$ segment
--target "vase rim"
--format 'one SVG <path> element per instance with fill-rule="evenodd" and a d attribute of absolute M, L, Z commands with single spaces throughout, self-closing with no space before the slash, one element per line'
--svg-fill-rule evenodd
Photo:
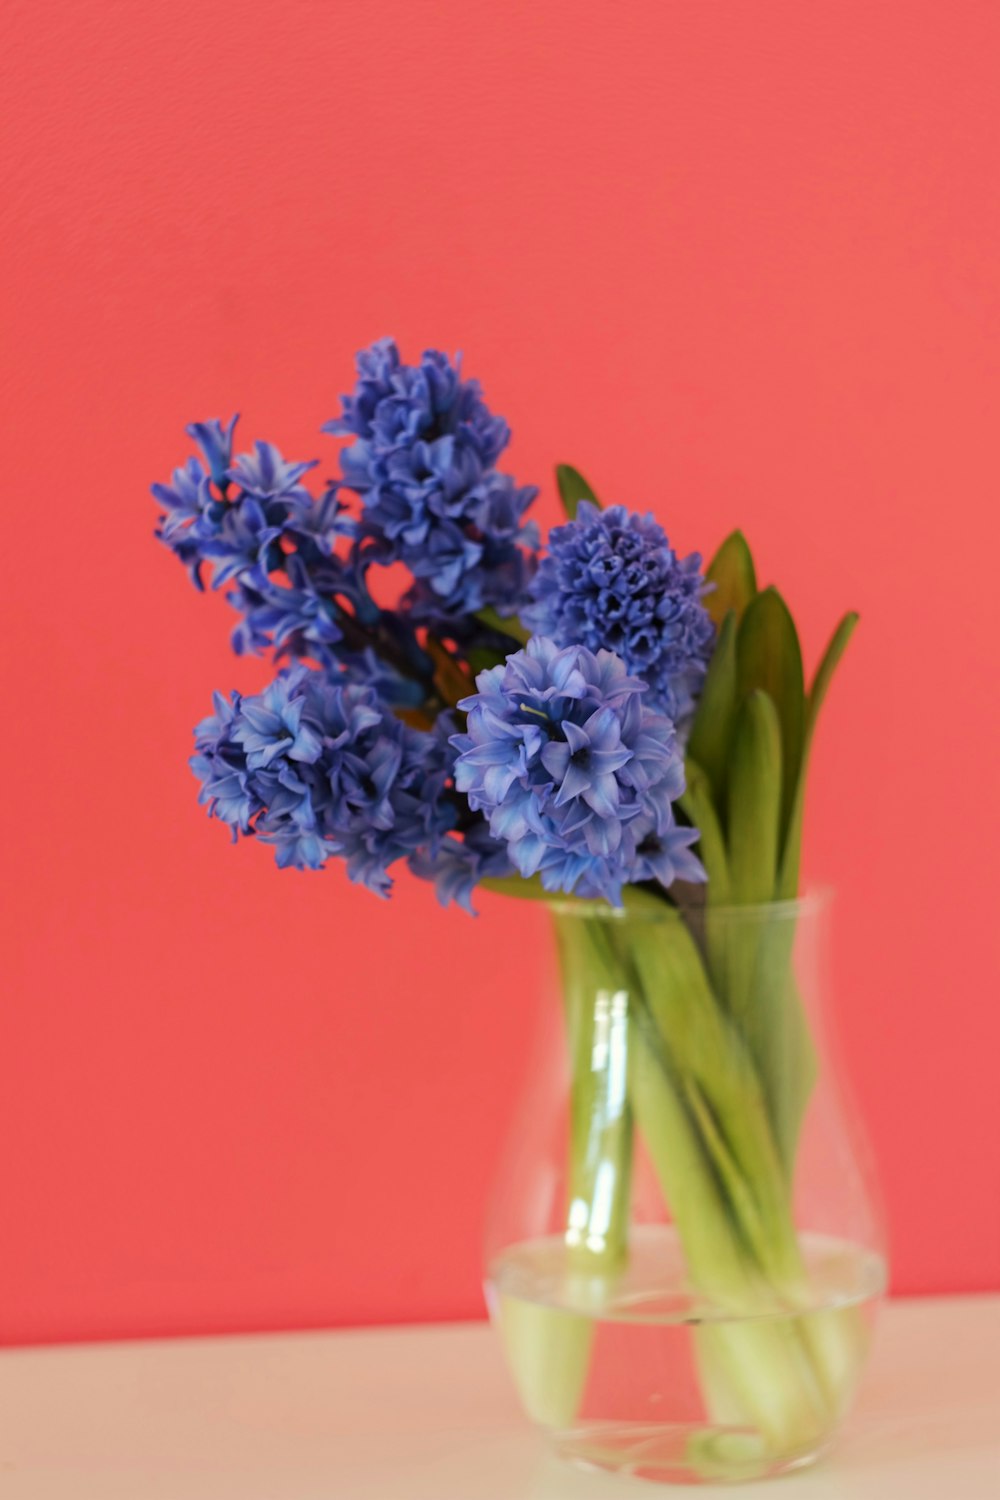
<path fill-rule="evenodd" d="M 827 910 L 833 902 L 835 891 L 831 885 L 814 885 L 795 898 L 754 903 L 734 904 L 722 903 L 711 907 L 712 917 L 726 921 L 766 920 L 771 921 L 796 921 L 801 918 L 815 916 Z M 651 898 L 641 906 L 632 905 L 615 907 L 604 901 L 565 897 L 545 898 L 545 905 L 554 913 L 561 916 L 576 916 L 614 921 L 660 920 L 680 913 L 683 908 L 662 903 L 653 904 L 656 898 Z"/>

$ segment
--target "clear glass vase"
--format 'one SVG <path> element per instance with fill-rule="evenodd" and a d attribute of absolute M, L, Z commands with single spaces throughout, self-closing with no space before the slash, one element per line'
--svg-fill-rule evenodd
<path fill-rule="evenodd" d="M 872 1174 L 843 1082 L 825 1011 L 827 897 L 755 907 L 683 909 L 639 895 L 625 911 L 575 900 L 550 903 L 559 960 L 531 1069 L 495 1185 L 486 1243 L 486 1294 L 523 1407 L 564 1456 L 581 1463 L 663 1481 L 696 1482 L 758 1478 L 805 1465 L 825 1449 L 855 1393 L 886 1276 L 882 1228 Z"/>

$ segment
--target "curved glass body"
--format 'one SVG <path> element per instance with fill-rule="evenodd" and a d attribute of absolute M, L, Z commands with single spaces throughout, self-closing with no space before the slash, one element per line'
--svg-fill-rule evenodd
<path fill-rule="evenodd" d="M 551 903 L 559 964 L 530 1071 L 495 1187 L 486 1241 L 486 1294 L 523 1406 L 564 1455 L 580 1462 L 662 1480 L 696 1481 L 755 1478 L 806 1464 L 824 1449 L 853 1396 L 868 1347 L 874 1308 L 886 1284 L 883 1236 L 868 1158 L 847 1099 L 825 1009 L 827 897 L 799 901 L 729 909 L 694 907 L 682 913 L 651 897 L 623 912 L 583 901 Z"/>

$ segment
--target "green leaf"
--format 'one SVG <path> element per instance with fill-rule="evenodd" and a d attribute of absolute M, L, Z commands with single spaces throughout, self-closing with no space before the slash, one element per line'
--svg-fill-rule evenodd
<path fill-rule="evenodd" d="M 712 797 L 711 787 L 707 775 L 689 756 L 686 761 L 686 789 L 678 802 L 700 837 L 696 851 L 706 871 L 704 928 L 707 960 L 712 975 L 723 994 L 728 974 L 725 921 L 720 929 L 715 913 L 718 908 L 726 908 L 731 898 L 729 867 L 724 834 Z"/>
<path fill-rule="evenodd" d="M 510 647 L 506 652 L 482 647 L 472 648 L 467 651 L 466 658 L 473 680 L 477 679 L 480 673 L 504 662 L 507 655 L 512 654 L 516 647 L 516 643 L 512 641 Z"/>
<path fill-rule="evenodd" d="M 810 689 L 806 719 L 806 738 L 808 746 L 811 741 L 819 711 L 824 701 L 834 674 L 860 618 L 857 612 L 851 611 L 841 620 L 829 643 L 815 675 Z"/>
<path fill-rule="evenodd" d="M 572 896 L 555 898 L 543 888 L 540 876 L 524 877 L 514 875 L 510 876 L 484 878 L 478 884 L 478 888 L 511 898 L 547 902 L 559 899 L 569 902 L 578 899 Z"/>
<path fill-rule="evenodd" d="M 721 979 L 730 1012 L 756 1063 L 782 1160 L 790 1168 L 802 1114 L 814 1077 L 812 1046 L 789 972 L 794 924 L 779 914 L 769 922 L 765 908 L 744 920 L 730 911 L 713 930 L 712 968 Z M 738 720 L 733 744 L 729 811 L 731 892 L 734 904 L 771 902 L 775 892 L 780 845 L 778 835 L 782 775 L 780 727 L 777 712 L 769 696 L 758 688 L 746 700 Z"/>
<path fill-rule="evenodd" d="M 601 506 L 596 494 L 583 475 L 570 465 L 558 464 L 555 471 L 557 484 L 563 506 L 570 520 L 575 519 L 580 501 L 587 500 Z"/>
<path fill-rule="evenodd" d="M 764 690 L 752 690 L 737 718 L 729 760 L 728 818 L 730 891 L 735 904 L 770 902 L 774 891 L 777 860 L 782 777 L 782 745 L 779 719 L 773 700 Z"/>
<path fill-rule="evenodd" d="M 517 616 L 501 616 L 494 607 L 486 607 L 476 612 L 475 618 L 489 629 L 523 644 L 530 638 L 530 632 L 521 623 Z"/>
<path fill-rule="evenodd" d="M 717 551 L 706 572 L 706 579 L 715 586 L 705 597 L 705 607 L 718 627 L 731 609 L 739 620 L 757 591 L 756 577 L 752 554 L 742 531 L 736 530 L 725 539 Z"/>
<path fill-rule="evenodd" d="M 776 709 L 780 726 L 782 757 L 782 775 L 780 831 L 782 839 L 790 821 L 802 758 L 805 727 L 805 695 L 802 657 L 796 628 L 786 604 L 776 588 L 768 587 L 751 601 L 740 624 L 737 640 L 737 697 L 742 700 L 759 689 L 767 694 Z"/>
<path fill-rule="evenodd" d="M 726 791 L 727 761 L 737 705 L 736 634 L 737 621 L 735 612 L 730 611 L 723 620 L 699 700 L 689 740 L 689 754 L 707 776 L 716 808 L 724 813 Z"/>
<path fill-rule="evenodd" d="M 834 674 L 859 620 L 857 612 L 849 612 L 839 623 L 829 643 L 813 680 L 806 704 L 802 755 L 785 838 L 778 892 L 779 899 L 794 899 L 798 892 L 806 781 L 812 741 L 820 710 L 825 699 Z"/>
<path fill-rule="evenodd" d="M 725 904 L 729 899 L 729 875 L 725 843 L 720 824 L 713 802 L 709 779 L 704 770 L 689 757 L 686 762 L 686 789 L 678 802 L 699 835 L 698 854 L 708 875 L 707 898 L 710 903 Z"/>

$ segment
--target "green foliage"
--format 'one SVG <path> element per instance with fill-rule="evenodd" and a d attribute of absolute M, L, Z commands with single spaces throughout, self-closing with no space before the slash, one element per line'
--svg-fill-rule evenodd
<path fill-rule="evenodd" d="M 805 706 L 802 752 L 786 832 L 777 895 L 782 899 L 793 899 L 798 890 L 806 781 L 810 751 L 818 717 L 834 674 L 859 620 L 857 612 L 849 612 L 839 623 L 827 647 L 813 680 Z"/>
<path fill-rule="evenodd" d="M 513 641 L 523 644 L 530 638 L 530 632 L 520 621 L 517 616 L 501 616 L 497 610 L 491 607 L 486 607 L 476 612 L 476 619 L 489 628 L 497 633 L 508 637 Z"/>
<path fill-rule="evenodd" d="M 723 620 L 699 700 L 688 743 L 689 754 L 706 776 L 716 808 L 722 813 L 725 808 L 727 765 L 730 744 L 737 707 L 737 684 L 736 651 L 737 619 L 735 611 L 730 611 Z M 695 819 L 695 826 L 702 826 Z"/>
<path fill-rule="evenodd" d="M 586 479 L 578 470 L 567 464 L 558 464 L 555 471 L 557 484 L 561 500 L 569 520 L 575 519 L 580 500 L 588 500 L 600 507 L 600 501 Z"/>
<path fill-rule="evenodd" d="M 706 579 L 715 586 L 705 597 L 705 606 L 716 625 L 720 625 L 731 609 L 739 620 L 757 591 L 756 574 L 750 547 L 742 533 L 737 529 L 725 539 L 706 570 Z"/>
<path fill-rule="evenodd" d="M 728 813 L 730 897 L 736 904 L 768 902 L 773 896 L 778 857 L 778 819 L 781 794 L 783 757 L 781 727 L 773 699 L 759 687 L 751 692 L 741 707 L 733 737 L 729 760 Z"/>
<path fill-rule="evenodd" d="M 792 924 L 776 920 L 773 932 L 727 915 L 720 909 L 797 897 L 808 758 L 819 712 L 858 617 L 850 613 L 839 623 L 807 694 L 798 634 L 787 605 L 774 586 L 757 591 L 753 559 L 743 535 L 735 533 L 724 542 L 707 572 L 718 588 L 706 598 L 719 625 L 717 642 L 689 738 L 688 787 L 681 808 L 702 834 L 698 850 L 709 876 L 706 917 L 706 956 L 720 1000 L 743 1031 L 762 1084 L 776 1143 L 786 1171 L 791 1171 L 802 1118 L 815 1076 L 815 1053 L 791 970 Z"/>
<path fill-rule="evenodd" d="M 686 789 L 679 802 L 691 824 L 699 830 L 699 855 L 708 875 L 707 898 L 710 903 L 725 904 L 731 895 L 725 838 L 712 798 L 711 784 L 706 773 L 689 755 L 686 761 Z"/>
<path fill-rule="evenodd" d="M 808 757 L 819 711 L 859 616 L 847 614 L 832 637 L 807 694 L 801 649 L 793 618 L 779 591 L 771 585 L 758 592 L 753 558 L 743 533 L 734 532 L 723 542 L 706 572 L 717 588 L 705 598 L 719 627 L 716 645 L 692 725 L 688 745 L 689 757 L 708 783 L 697 787 L 692 796 L 710 804 L 708 815 L 721 833 L 728 880 L 725 898 L 736 902 L 792 899 L 797 895 Z M 767 787 L 768 806 L 750 809 L 735 802 L 757 797 L 744 786 L 747 762 L 754 750 L 739 745 L 742 735 L 753 732 L 754 716 L 744 712 L 748 700 L 758 691 L 768 696 L 776 716 L 780 743 L 781 784 L 774 829 L 767 825 L 773 788 Z M 761 871 L 775 851 L 771 888 L 765 891 Z M 754 879 L 743 862 L 750 859 L 748 840 L 754 844 Z M 732 766 L 738 761 L 741 767 L 734 790 Z M 702 825 L 690 809 L 685 809 L 696 827 Z M 708 843 L 716 838 L 715 825 L 708 832 Z M 733 855 L 734 836 L 742 852 Z M 744 895 L 744 876 L 750 882 Z"/>
<path fill-rule="evenodd" d="M 782 750 L 782 781 L 780 815 L 782 838 L 788 825 L 802 758 L 805 712 L 805 694 L 802 658 L 797 632 L 787 605 L 774 587 L 768 587 L 751 601 L 741 621 L 737 641 L 737 697 L 741 701 L 760 689 L 770 697 L 777 712 Z"/>

